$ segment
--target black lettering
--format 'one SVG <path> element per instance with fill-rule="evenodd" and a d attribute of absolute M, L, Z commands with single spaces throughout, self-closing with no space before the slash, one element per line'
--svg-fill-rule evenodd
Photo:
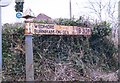
<path fill-rule="evenodd" d="M 57 30 L 56 29 L 56 33 L 61 33 L 61 31 Z"/>
<path fill-rule="evenodd" d="M 45 28 L 50 29 L 54 29 L 54 25 L 43 25 L 39 24 L 38 27 L 39 28 Z"/>
<path fill-rule="evenodd" d="M 49 33 L 54 33 L 54 30 L 49 30 Z"/>
<path fill-rule="evenodd" d="M 87 29 L 85 27 L 83 30 L 83 34 L 87 34 Z"/>
<path fill-rule="evenodd" d="M 63 35 L 68 35 L 70 33 L 67 31 L 63 30 Z"/>
<path fill-rule="evenodd" d="M 81 31 L 82 33 L 81 28 L 79 28 L 78 33 L 81 33 Z"/>
<path fill-rule="evenodd" d="M 34 29 L 34 33 L 38 33 L 37 34 L 41 33 L 45 34 L 43 33 L 54 33 L 56 31 L 52 30 L 44 30 L 38 29 L 40 30 Z"/>

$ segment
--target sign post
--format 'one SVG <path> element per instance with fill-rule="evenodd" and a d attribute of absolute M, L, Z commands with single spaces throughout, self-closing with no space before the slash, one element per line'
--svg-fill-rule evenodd
<path fill-rule="evenodd" d="M 34 64 L 33 59 L 33 52 L 32 39 L 32 35 L 26 35 L 25 38 L 25 46 L 26 52 L 25 50 L 26 54 L 26 81 L 34 81 L 34 71 L 33 62 Z"/>
<path fill-rule="evenodd" d="M 32 34 L 31 33 L 26 35 L 25 36 L 25 48 L 26 62 L 26 81 L 34 81 L 34 67 L 33 64 L 34 66 L 33 57 L 33 52 L 32 39 Z M 30 14 L 32 13 L 29 8 L 27 11 L 26 9 L 25 15 L 21 18 L 25 18 L 26 19 L 25 24 L 25 28 L 30 28 L 31 27 L 30 24 L 32 20 L 32 18 L 33 18 L 35 17 Z"/>
<path fill-rule="evenodd" d="M 46 35 L 89 35 L 87 36 L 91 35 L 91 29 L 86 27 L 70 26 L 59 25 L 51 24 L 44 24 L 34 23 L 32 22 L 32 18 L 34 18 L 34 16 L 32 12 L 31 13 L 31 9 L 27 9 L 25 13 L 23 13 L 23 17 L 21 17 L 26 19 L 25 24 L 25 45 L 26 61 L 26 81 L 34 81 L 34 74 L 33 59 L 33 51 L 32 40 L 32 36 L 33 34 Z"/>

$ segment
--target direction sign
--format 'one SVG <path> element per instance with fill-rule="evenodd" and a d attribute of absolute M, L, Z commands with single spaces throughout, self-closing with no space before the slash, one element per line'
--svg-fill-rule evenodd
<path fill-rule="evenodd" d="M 84 27 L 72 26 L 57 25 L 51 24 L 46 24 L 32 23 L 26 23 L 25 30 L 25 32 L 26 36 L 28 34 L 33 34 L 48 35 L 91 35 L 91 28 Z"/>
<path fill-rule="evenodd" d="M 16 15 L 17 18 L 21 18 L 22 17 L 22 13 L 21 12 L 17 12 Z"/>

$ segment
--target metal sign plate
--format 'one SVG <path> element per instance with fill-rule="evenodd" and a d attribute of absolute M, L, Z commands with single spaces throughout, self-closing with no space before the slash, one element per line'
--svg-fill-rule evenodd
<path fill-rule="evenodd" d="M 51 24 L 45 24 L 31 23 L 26 23 L 25 34 L 33 34 L 48 35 L 91 35 L 91 28 L 84 27 L 72 26 L 57 25 Z"/>

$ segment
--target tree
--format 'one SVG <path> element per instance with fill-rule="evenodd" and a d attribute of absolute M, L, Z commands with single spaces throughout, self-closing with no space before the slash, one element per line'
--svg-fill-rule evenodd
<path fill-rule="evenodd" d="M 118 0 L 88 0 L 89 4 L 86 8 L 88 8 L 91 12 L 92 14 L 90 15 L 94 15 L 95 18 L 97 18 L 97 22 L 107 21 L 107 22 L 111 23 L 111 26 L 110 26 L 112 29 L 112 34 L 110 36 L 111 40 L 113 41 L 117 48 L 118 46 L 118 24 L 117 17 L 118 19 L 117 10 L 118 4 Z M 94 22 L 96 22 L 95 20 Z"/>
<path fill-rule="evenodd" d="M 99 21 L 105 21 L 103 20 L 113 22 L 114 20 L 114 23 L 117 19 L 116 15 L 117 13 L 117 4 L 118 0 L 93 0 L 95 1 L 91 0 L 88 0 L 89 4 L 88 7 L 85 8 L 88 8 L 91 12 L 93 14 L 97 16 L 95 17 L 97 17 Z"/>

